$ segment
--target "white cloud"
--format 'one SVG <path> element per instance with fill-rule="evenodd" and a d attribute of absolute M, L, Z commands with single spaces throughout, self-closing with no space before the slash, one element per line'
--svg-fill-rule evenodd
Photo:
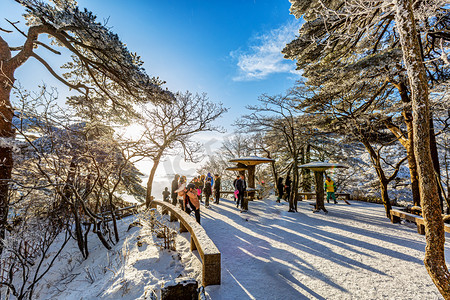
<path fill-rule="evenodd" d="M 283 55 L 281 52 L 285 45 L 294 39 L 300 27 L 300 25 L 298 21 L 287 24 L 256 37 L 252 39 L 252 44 L 247 51 L 237 50 L 230 53 L 231 57 L 237 59 L 238 75 L 233 78 L 234 81 L 243 81 L 260 80 L 266 78 L 268 75 L 276 73 L 299 73 L 295 69 L 295 62 L 284 59 Z"/>

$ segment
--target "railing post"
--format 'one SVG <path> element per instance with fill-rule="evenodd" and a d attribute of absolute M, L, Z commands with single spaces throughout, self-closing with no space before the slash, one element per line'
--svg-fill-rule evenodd
<path fill-rule="evenodd" d="M 180 227 L 179 232 L 181 233 L 189 231 L 187 229 L 184 225 L 180 219 Z"/>
<path fill-rule="evenodd" d="M 197 250 L 197 245 L 196 247 L 195 241 L 191 233 L 190 244 L 190 249 L 191 251 L 196 250 Z"/>

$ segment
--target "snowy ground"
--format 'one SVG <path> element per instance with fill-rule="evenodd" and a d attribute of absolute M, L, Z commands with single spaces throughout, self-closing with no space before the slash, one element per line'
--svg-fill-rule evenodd
<path fill-rule="evenodd" d="M 222 285 L 206 287 L 209 298 L 214 299 L 442 299 L 423 266 L 425 242 L 424 236 L 417 234 L 415 224 L 391 224 L 384 214 L 383 206 L 364 202 L 350 201 L 352 205 L 338 204 L 328 204 L 329 215 L 312 213 L 312 208 L 307 201 L 299 202 L 299 213 L 287 213 L 287 203 L 276 203 L 271 199 L 249 202 L 249 213 L 240 213 L 232 200 L 222 199 L 219 205 L 215 205 L 210 209 L 201 208 L 203 227 L 222 253 Z M 154 240 L 145 229 L 135 228 L 126 233 L 127 225 L 135 219 L 131 217 L 120 222 L 122 240 L 108 255 L 93 235 L 90 258 L 86 261 L 82 261 L 73 243 L 44 284 L 40 284 L 37 296 L 42 299 L 148 299 L 149 289 L 158 289 L 163 282 L 181 276 L 200 278 L 201 265 L 196 251 L 189 252 L 189 233 L 179 234 L 177 238 L 177 252 L 163 251 L 153 245 Z M 138 238 L 148 242 L 140 247 L 136 246 Z"/>
<path fill-rule="evenodd" d="M 35 299 L 62 299 L 66 300 L 93 299 L 150 299 L 151 290 L 157 291 L 163 283 L 180 276 L 201 279 L 201 263 L 196 254 L 191 252 L 189 246 L 190 233 L 177 234 L 176 243 L 177 251 L 162 250 L 155 243 L 161 243 L 161 239 L 154 237 L 148 228 L 134 227 L 127 232 L 129 224 L 136 220 L 136 217 L 132 216 L 119 221 L 118 225 L 121 239 L 111 251 L 107 251 L 101 244 L 96 236 L 91 234 L 91 238 L 89 244 L 90 254 L 87 260 L 83 260 L 75 242 L 72 241 L 44 281 L 40 284 L 35 295 Z M 142 246 L 138 246 L 138 241 L 142 242 Z"/>
<path fill-rule="evenodd" d="M 428 275 L 422 262 L 424 254 L 425 242 L 424 236 L 417 234 L 415 225 L 411 226 L 390 223 L 385 216 L 383 206 L 374 204 L 352 201 L 350 206 L 342 203 L 328 205 L 329 215 L 312 213 L 310 202 L 299 202 L 299 213 L 287 213 L 287 203 L 276 204 L 273 200 L 255 201 L 249 203 L 250 213 L 238 213 L 232 200 L 225 200 L 210 210 L 203 209 L 203 225 L 209 235 L 222 253 L 222 285 L 206 287 L 211 299 L 442 299 Z"/>

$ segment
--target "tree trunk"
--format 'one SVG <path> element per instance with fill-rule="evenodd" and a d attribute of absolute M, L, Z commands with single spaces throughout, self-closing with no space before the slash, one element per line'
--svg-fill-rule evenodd
<path fill-rule="evenodd" d="M 399 140 L 401 144 L 405 147 L 407 154 L 407 158 L 410 172 L 411 184 L 412 197 L 414 205 L 420 206 L 420 195 L 418 179 L 417 167 L 414 150 L 413 143 L 414 139 L 413 128 L 413 121 L 412 112 L 410 107 L 406 106 L 402 111 L 403 120 L 406 126 L 406 133 L 407 137 L 404 136 L 402 131 L 399 128 L 388 122 L 385 122 L 387 126 L 391 131 Z M 400 82 L 389 81 L 398 89 L 401 99 L 402 103 L 406 105 L 411 103 L 411 99 L 408 94 L 407 86 L 401 79 Z"/>
<path fill-rule="evenodd" d="M 297 157 L 294 161 L 293 170 L 293 179 L 291 192 L 290 199 L 290 203 L 292 203 L 292 207 L 295 212 L 297 212 L 298 189 L 299 187 L 299 172 L 298 168 Z"/>
<path fill-rule="evenodd" d="M 324 172 L 322 171 L 314 171 L 316 188 L 316 211 L 318 211 L 322 210 L 327 213 L 328 212 L 325 208 L 324 203 L 324 184 L 323 180 Z"/>
<path fill-rule="evenodd" d="M 276 170 L 275 161 L 272 161 L 271 164 L 271 168 L 272 174 L 274 181 L 274 185 L 276 188 L 278 181 L 278 172 Z M 267 158 L 271 158 L 270 156 Z"/>
<path fill-rule="evenodd" d="M 392 208 L 388 194 L 388 184 L 387 180 L 383 180 L 382 178 L 379 178 L 381 193 L 381 197 L 383 204 L 385 208 L 386 216 L 388 218 L 390 218 L 390 211 Z"/>
<path fill-rule="evenodd" d="M 412 115 L 410 110 L 403 110 L 403 115 L 407 130 L 408 142 L 406 146 L 407 158 L 410 172 L 411 184 L 412 197 L 414 205 L 420 206 L 420 195 L 418 177 L 417 166 L 415 157 L 414 146 L 414 135 L 413 130 Z"/>
<path fill-rule="evenodd" d="M 387 184 L 388 186 L 389 181 L 386 177 L 383 169 L 382 169 L 379 155 L 375 151 L 367 140 L 363 139 L 362 142 L 363 143 L 371 158 L 371 161 L 376 171 L 380 184 L 381 199 L 385 208 L 386 214 L 387 217 L 390 218 L 390 210 L 392 209 L 389 198 Z"/>
<path fill-rule="evenodd" d="M 247 166 L 248 178 L 248 188 L 255 189 L 255 165 L 249 165 Z M 248 191 L 248 196 L 249 200 L 254 199 L 255 197 L 255 191 L 250 191 L 249 193 Z"/>
<path fill-rule="evenodd" d="M 149 176 L 147 184 L 146 199 L 146 206 L 147 208 L 150 207 L 151 199 L 152 185 L 157 168 L 159 164 L 160 160 L 162 156 L 162 152 L 160 152 L 155 158 L 153 161 L 153 165 L 151 170 Z"/>
<path fill-rule="evenodd" d="M 311 172 L 310 170 L 306 168 L 302 168 L 302 181 L 301 185 L 303 193 L 304 192 L 311 192 L 312 187 L 311 180 L 312 180 L 311 176 Z M 306 146 L 305 155 L 302 162 L 304 164 L 308 163 L 312 160 L 310 159 L 311 153 L 311 146 L 312 145 L 308 144 Z"/>
<path fill-rule="evenodd" d="M 433 119 L 430 115 L 430 150 L 433 163 L 433 167 L 435 171 L 437 181 L 440 182 L 441 179 L 440 174 L 440 168 L 439 157 L 436 140 L 435 135 L 433 120 Z M 440 201 L 441 213 L 443 213 L 443 200 L 444 202 L 443 196 L 440 189 L 438 189 L 439 201 Z"/>
<path fill-rule="evenodd" d="M 12 143 L 14 136 L 14 132 L 12 129 L 12 124 L 13 112 L 11 108 L 10 97 L 10 93 L 15 80 L 14 77 L 14 70 L 10 67 L 6 67 L 6 63 L 11 57 L 11 53 L 6 42 L 0 37 L 0 66 L 1 70 L 0 75 L 0 136 L 2 148 L 0 146 L 0 229 L 0 240 L 5 238 L 9 207 L 9 195 L 8 195 L 12 169 L 13 165 L 12 149 L 7 143 Z M 3 248 L 2 244 L 0 242 L 0 256 L 1 256 Z"/>
<path fill-rule="evenodd" d="M 424 219 L 426 244 L 424 263 L 429 274 L 435 284 L 445 299 L 450 299 L 450 274 L 446 265 L 444 249 L 445 240 L 444 225 L 441 213 L 435 173 L 433 166 L 433 162 L 430 151 L 430 126 L 429 95 L 426 74 L 421 55 L 411 0 L 394 0 L 396 7 L 396 14 L 395 16 L 397 31 L 399 35 L 402 48 L 404 62 L 406 67 L 410 84 L 412 99 L 414 142 L 414 148 L 418 169 L 420 193 L 422 204 L 422 214 Z"/>

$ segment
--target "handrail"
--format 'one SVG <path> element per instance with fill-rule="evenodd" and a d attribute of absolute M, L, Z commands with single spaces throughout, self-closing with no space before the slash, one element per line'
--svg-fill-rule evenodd
<path fill-rule="evenodd" d="M 171 219 L 176 218 L 180 223 L 180 232 L 184 232 L 189 231 L 191 235 L 190 247 L 191 251 L 197 250 L 202 260 L 202 286 L 215 285 L 219 285 L 221 281 L 221 254 L 220 252 L 214 243 L 209 237 L 203 227 L 184 211 L 168 202 L 156 200 L 153 200 L 150 205 L 153 209 L 160 205 L 165 210 L 169 211 L 171 215 Z"/>

